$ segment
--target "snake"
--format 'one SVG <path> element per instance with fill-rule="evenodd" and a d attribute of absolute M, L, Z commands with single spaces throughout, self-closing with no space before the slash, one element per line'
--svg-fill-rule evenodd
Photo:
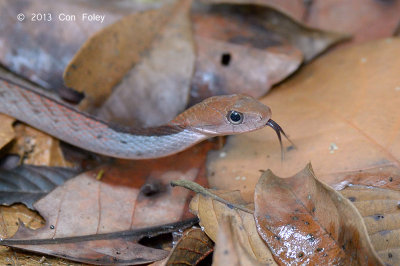
<path fill-rule="evenodd" d="M 277 134 L 280 143 L 282 158 L 283 159 L 283 149 L 281 137 L 281 133 L 290 141 L 280 126 L 271 119 L 271 109 L 252 97 L 240 94 L 214 96 L 192 106 L 176 116 L 173 120 L 162 126 L 146 128 L 138 128 L 117 126 L 99 119 L 89 114 L 79 111 L 71 105 L 55 99 L 35 89 L 18 83 L 12 80 L 2 79 L 0 90 L 0 113 L 6 114 L 35 128 L 72 145 L 95 153 L 111 157 L 137 160 L 159 158 L 175 154 L 211 137 L 240 134 L 260 129 L 266 126 L 273 128 Z"/>

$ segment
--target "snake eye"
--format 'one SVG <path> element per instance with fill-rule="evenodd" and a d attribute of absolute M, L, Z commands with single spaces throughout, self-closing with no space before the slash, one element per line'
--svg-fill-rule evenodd
<path fill-rule="evenodd" d="M 229 111 L 227 117 L 228 121 L 233 124 L 237 125 L 242 123 L 243 119 L 243 114 L 239 112 L 232 110 L 234 111 Z"/>

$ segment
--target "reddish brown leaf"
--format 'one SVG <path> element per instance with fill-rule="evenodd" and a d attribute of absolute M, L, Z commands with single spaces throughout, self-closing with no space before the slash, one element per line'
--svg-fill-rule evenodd
<path fill-rule="evenodd" d="M 310 164 L 302 171 L 290 178 L 283 179 L 276 176 L 269 170 L 262 175 L 256 187 L 255 198 L 255 216 L 258 232 L 270 248 L 276 260 L 285 264 L 295 263 L 300 264 L 304 263 L 326 265 L 330 264 L 359 265 L 384 265 L 372 246 L 365 226 L 360 215 L 352 204 L 336 191 L 316 179 Z"/>
<path fill-rule="evenodd" d="M 196 265 L 213 251 L 213 243 L 209 237 L 199 228 L 193 228 L 186 231 L 185 232 L 172 251 L 166 265 L 177 265 L 181 264 L 190 265 Z"/>

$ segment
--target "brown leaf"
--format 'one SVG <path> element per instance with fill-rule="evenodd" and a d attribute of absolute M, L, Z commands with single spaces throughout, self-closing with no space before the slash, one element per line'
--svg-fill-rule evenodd
<path fill-rule="evenodd" d="M 220 225 L 224 216 L 230 216 L 235 217 L 235 222 L 237 226 L 233 227 L 235 231 L 235 235 L 240 243 L 241 248 L 247 252 L 251 258 L 262 263 L 275 264 L 271 253 L 258 234 L 256 229 L 256 225 L 252 214 L 239 210 L 238 210 L 209 197 L 204 197 L 203 195 L 197 194 L 191 202 L 190 207 L 193 212 L 199 217 L 201 225 L 206 233 L 214 242 L 217 241 L 217 235 L 220 230 Z M 243 204 L 245 203 L 241 197 L 239 191 L 231 192 L 215 191 L 216 194 L 226 200 L 235 204 Z"/>
<path fill-rule="evenodd" d="M 22 204 L 16 204 L 11 206 L 0 206 L 0 238 L 2 239 L 13 235 L 17 231 L 19 223 L 22 222 L 31 228 L 36 229 L 42 227 L 45 222 L 36 212 L 30 210 Z M 49 263 L 52 265 L 65 265 L 65 260 L 50 257 L 46 257 L 32 254 L 25 254 L 4 246 L 0 246 L 0 265 L 18 264 L 23 265 L 43 265 L 43 263 Z M 68 263 L 71 265 L 81 265 L 83 264 Z"/>
<path fill-rule="evenodd" d="M 258 232 L 270 248 L 276 260 L 283 264 L 317 264 L 326 265 L 330 264 L 359 265 L 384 265 L 378 256 L 372 246 L 365 226 L 360 215 L 352 204 L 336 191 L 317 180 L 309 163 L 303 171 L 290 178 L 283 179 L 276 176 L 269 170 L 262 175 L 257 185 L 254 198 L 255 204 L 255 218 Z"/>
<path fill-rule="evenodd" d="M 270 168 L 276 173 L 282 176 L 288 176 L 297 171 L 308 162 L 312 162 L 320 179 L 329 184 L 336 184 L 342 182 L 347 173 L 353 174 L 358 171 L 391 165 L 400 170 L 400 137 L 399 133 L 400 101 L 400 83 L 397 69 L 400 69 L 400 39 L 388 39 L 362 45 L 349 47 L 345 49 L 337 50 L 313 62 L 305 67 L 294 77 L 275 89 L 261 101 L 271 107 L 273 120 L 277 121 L 296 144 L 297 148 L 286 150 L 285 159 L 282 163 L 280 149 L 275 132 L 269 128 L 263 129 L 253 133 L 230 137 L 225 147 L 209 158 L 208 172 L 219 178 L 209 177 L 210 186 L 220 189 L 241 190 L 245 199 L 250 201 L 259 175 L 259 170 Z M 388 180 L 388 175 L 381 180 Z"/>
<path fill-rule="evenodd" d="M 185 108 L 187 102 L 194 61 L 194 49 L 191 34 L 191 26 L 188 14 L 191 0 L 178 1 L 175 5 L 168 5 L 160 9 L 130 15 L 99 32 L 87 41 L 71 62 L 65 73 L 65 81 L 68 86 L 85 93 L 86 96 L 80 107 L 90 111 L 97 107 L 96 114 L 102 119 L 127 125 L 146 126 L 155 126 L 167 123 Z M 112 95 L 108 98 L 112 91 Z"/>
<path fill-rule="evenodd" d="M 197 265 L 201 261 L 213 251 L 213 243 L 209 237 L 199 228 L 192 228 L 185 231 L 183 235 L 174 248 L 171 253 L 166 265 L 175 265 L 180 264 L 193 265 Z"/>
<path fill-rule="evenodd" d="M 240 223 L 239 223 L 231 216 L 226 216 L 222 218 L 220 226 L 217 237 L 217 241 L 215 247 L 215 251 L 213 257 L 213 265 L 217 266 L 228 265 L 240 265 L 244 266 L 259 265 L 276 265 L 276 263 L 261 263 L 249 254 L 242 246 L 239 238 L 237 235 L 238 229 L 237 231 L 236 226 L 240 227 Z"/>
<path fill-rule="evenodd" d="M 13 128 L 12 126 L 15 121 L 15 119 L 6 115 L 2 114 L 0 114 L 0 149 L 2 148 L 10 142 L 15 137 L 15 133 Z"/>
<path fill-rule="evenodd" d="M 93 0 L 72 2 L 65 0 L 54 2 L 42 1 L 16 0 L 11 2 L 2 1 L 0 5 L 0 23 L 3 29 L 0 33 L 0 60 L 3 65 L 22 76 L 48 89 L 58 89 L 63 87 L 62 73 L 73 55 L 90 35 L 126 15 L 136 10 L 141 10 L 145 8 L 154 7 L 154 4 L 146 5 L 126 0 L 99 3 Z M 103 22 L 84 21 L 81 16 L 85 13 L 90 14 L 100 14 L 105 16 Z M 63 21 L 58 17 L 63 14 L 75 16 L 75 21 Z M 16 20 L 18 13 L 25 13 L 25 20 L 21 22 Z M 37 21 L 41 18 L 49 19 L 51 13 L 51 21 Z M 33 14 L 38 14 L 35 18 Z"/>
<path fill-rule="evenodd" d="M 302 61 L 301 51 L 306 61 L 310 60 L 333 44 L 344 39 L 344 35 L 312 29 L 304 26 L 274 9 L 259 5 L 239 4 L 220 4 L 216 5 L 201 5 L 194 10 L 193 18 L 194 22 L 194 33 L 196 37 L 197 50 L 196 71 L 192 82 L 191 99 L 191 105 L 207 97 L 220 94 L 244 93 L 257 98 L 265 95 L 272 85 L 281 81 L 296 70 Z"/>
<path fill-rule="evenodd" d="M 54 166 L 67 167 L 71 167 L 72 163 L 68 162 L 64 157 L 61 149 L 59 140 L 42 132 L 30 127 L 23 124 L 18 124 L 15 126 L 16 136 L 16 141 L 10 149 L 10 153 L 14 153 L 18 154 L 22 158 L 23 158 L 22 162 L 27 164 L 36 165 Z"/>
<path fill-rule="evenodd" d="M 340 191 L 342 195 L 351 201 L 358 210 L 363 218 L 371 240 L 372 244 L 379 255 L 386 265 L 396 265 L 400 264 L 400 244 L 399 240 L 400 234 L 400 192 L 385 188 L 381 188 L 369 186 L 352 185 L 354 186 L 348 186 Z"/>

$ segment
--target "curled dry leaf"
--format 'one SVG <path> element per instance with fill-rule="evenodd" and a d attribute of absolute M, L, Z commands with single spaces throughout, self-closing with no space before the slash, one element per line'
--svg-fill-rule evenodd
<path fill-rule="evenodd" d="M 65 81 L 66 85 L 84 93 L 86 96 L 80 106 L 83 110 L 94 111 L 102 119 L 132 126 L 155 126 L 169 122 L 179 113 L 184 110 L 188 100 L 190 79 L 192 75 L 194 62 L 194 49 L 192 41 L 189 11 L 191 0 L 182 0 L 173 5 L 167 5 L 163 8 L 130 15 L 102 30 L 87 41 L 71 62 L 65 72 Z"/>
<path fill-rule="evenodd" d="M 377 252 L 386 265 L 400 265 L 400 259 L 400 192 L 397 185 L 397 191 L 392 189 L 367 186 L 354 185 L 352 186 L 348 186 L 341 190 L 341 194 L 352 202 L 358 210 L 363 218 L 371 240 L 372 244 Z"/>
<path fill-rule="evenodd" d="M 289 176 L 300 170 L 302 166 L 311 160 L 320 179 L 329 184 L 336 184 L 341 182 L 348 172 L 353 175 L 356 171 L 391 165 L 400 170 L 400 136 L 399 132 L 400 102 L 400 80 L 397 69 L 400 69 L 400 39 L 387 39 L 335 51 L 308 64 L 295 76 L 275 89 L 260 101 L 271 107 L 273 120 L 278 122 L 296 145 L 297 149 L 286 151 L 285 160 L 281 162 L 279 143 L 273 130 L 266 128 L 253 133 L 230 137 L 225 147 L 209 158 L 208 170 L 211 175 L 209 180 L 211 187 L 230 190 L 240 189 L 246 200 L 250 200 L 259 176 L 259 170 L 270 168 L 280 176 Z"/>
<path fill-rule="evenodd" d="M 255 218 L 258 232 L 270 248 L 276 260 L 283 264 L 300 264 L 304 263 L 326 265 L 330 264 L 359 265 L 384 265 L 372 246 L 364 223 L 356 208 L 339 193 L 315 178 L 310 163 L 306 168 L 291 178 L 280 178 L 276 176 L 269 170 L 262 175 L 257 185 L 254 197 L 255 207 Z"/>
<path fill-rule="evenodd" d="M 6 115 L 2 114 L 0 114 L 0 149 L 7 145 L 15 136 L 15 133 L 12 125 L 15 121 L 15 119 Z"/>
<path fill-rule="evenodd" d="M 225 204 L 200 194 L 197 194 L 190 203 L 190 209 L 200 218 L 200 224 L 209 237 L 215 242 L 217 239 L 217 235 L 220 230 L 220 225 L 225 216 L 232 216 L 235 220 L 234 233 L 239 243 L 240 248 L 247 252 L 251 258 L 261 263 L 275 264 L 274 260 L 267 246 L 263 242 L 257 232 L 256 226 L 253 215 L 250 213 L 235 209 L 230 205 Z M 233 203 L 242 205 L 245 203 L 241 197 L 238 191 L 234 192 L 212 191 L 216 194 L 226 200 Z"/>
<path fill-rule="evenodd" d="M 217 236 L 217 241 L 215 245 L 215 249 L 213 257 L 213 265 L 217 266 L 228 265 L 234 265 L 249 266 L 253 265 L 257 266 L 264 265 L 276 265 L 276 263 L 267 263 L 269 262 L 262 263 L 258 261 L 247 252 L 243 247 L 237 234 L 238 230 L 234 228 L 241 225 L 236 221 L 236 219 L 231 216 L 226 216 L 222 218 Z"/>
<path fill-rule="evenodd" d="M 214 247 L 212 246 L 214 245 L 210 238 L 199 228 L 191 228 L 184 232 L 182 237 L 180 239 L 176 244 L 169 257 L 165 265 L 196 265 L 212 252 Z"/>
<path fill-rule="evenodd" d="M 97 31 L 126 15 L 138 10 L 159 6 L 159 3 L 140 3 L 144 1 L 134 1 L 124 0 L 99 2 L 95 0 L 75 1 L 62 0 L 54 2 L 43 0 L 32 1 L 28 0 L 16 0 L 12 1 L 0 1 L 0 24 L 3 28 L 0 32 L 0 60 L 2 64 L 14 72 L 48 89 L 63 89 L 63 82 L 62 73 L 69 62 L 87 38 Z M 94 13 L 104 15 L 104 22 L 95 22 L 82 19 L 84 13 L 90 15 Z M 26 14 L 25 20 L 21 22 L 16 21 L 18 13 Z M 75 15 L 75 21 L 65 21 L 66 15 Z"/>

